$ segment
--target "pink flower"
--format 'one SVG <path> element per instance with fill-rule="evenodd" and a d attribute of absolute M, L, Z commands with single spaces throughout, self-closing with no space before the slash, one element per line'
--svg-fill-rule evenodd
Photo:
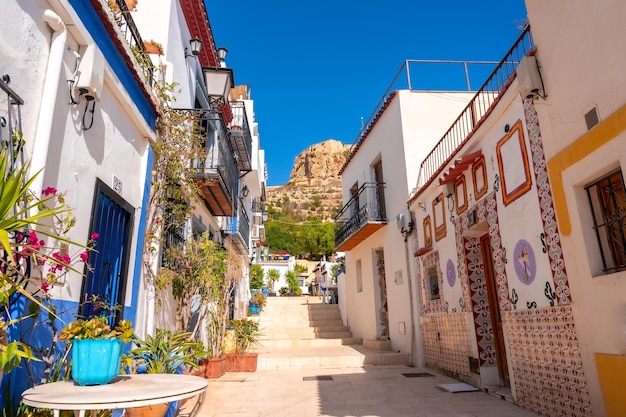
<path fill-rule="evenodd" d="M 50 286 L 48 282 L 42 282 L 41 286 L 41 290 L 47 294 L 49 292 L 50 288 Z"/>
<path fill-rule="evenodd" d="M 80 258 L 82 262 L 87 262 L 89 255 L 88 251 L 87 251 L 80 253 Z"/>
<path fill-rule="evenodd" d="M 91 235 L 91 239 L 97 239 L 99 236 L 100 235 L 96 232 L 95 232 Z"/>
<path fill-rule="evenodd" d="M 56 189 L 52 187 L 48 187 L 42 190 L 42 194 L 45 196 L 51 195 L 55 195 L 57 193 L 57 189 Z"/>

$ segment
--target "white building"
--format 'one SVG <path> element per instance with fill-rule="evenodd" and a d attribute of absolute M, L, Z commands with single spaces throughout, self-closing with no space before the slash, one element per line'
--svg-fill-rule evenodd
<path fill-rule="evenodd" d="M 339 298 L 347 307 L 346 321 L 354 335 L 365 340 L 390 340 L 393 350 L 419 355 L 413 328 L 418 316 L 413 307 L 416 293 L 409 278 L 414 274 L 410 254 L 403 232 L 412 226 L 406 202 L 409 191 L 415 184 L 419 171 L 419 164 L 472 96 L 468 93 L 431 93 L 402 90 L 392 92 L 378 111 L 360 139 L 353 147 L 349 158 L 341 171 L 344 207 L 336 218 L 339 224 L 336 235 L 337 251 L 345 251 L 345 294 L 340 293 Z"/>

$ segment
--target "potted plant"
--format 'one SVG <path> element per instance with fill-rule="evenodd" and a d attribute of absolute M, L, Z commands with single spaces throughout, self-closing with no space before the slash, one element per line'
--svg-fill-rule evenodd
<path fill-rule="evenodd" d="M 126 371 L 132 373 L 146 373 L 150 374 L 165 373 L 181 373 L 187 370 L 198 368 L 198 361 L 209 353 L 204 350 L 202 342 L 193 340 L 190 332 L 173 333 L 169 330 L 157 328 L 154 336 L 148 335 L 145 340 L 133 335 L 131 339 L 135 346 L 128 354 L 123 356 L 123 361 Z M 147 406 L 130 408 L 126 409 L 128 417 L 150 416 L 154 417 L 163 416 L 167 413 L 170 403 L 164 403 Z M 173 403 L 172 408 L 177 409 L 179 403 Z"/>
<path fill-rule="evenodd" d="M 256 371 L 258 353 L 248 351 L 256 346 L 260 346 L 259 337 L 262 335 L 257 321 L 245 319 L 234 319 L 230 321 L 230 325 L 233 329 L 234 333 L 234 352 L 228 358 L 227 370 L 234 372 L 252 372 Z"/>
<path fill-rule="evenodd" d="M 121 320 L 112 330 L 106 317 L 101 316 L 86 320 L 80 319 L 70 323 L 62 329 L 59 340 L 70 342 L 72 351 L 72 379 L 80 385 L 104 385 L 111 381 L 119 373 L 123 343 L 130 341 L 133 334 L 130 320 Z"/>
<path fill-rule="evenodd" d="M 253 291 L 250 301 L 249 312 L 252 314 L 259 314 L 260 312 L 265 306 L 267 302 L 266 295 L 261 291 Z"/>
<path fill-rule="evenodd" d="M 159 43 L 151 39 L 152 40 L 146 41 L 144 41 L 144 47 L 147 53 L 150 54 L 154 54 L 163 55 L 164 52 L 162 44 Z"/>

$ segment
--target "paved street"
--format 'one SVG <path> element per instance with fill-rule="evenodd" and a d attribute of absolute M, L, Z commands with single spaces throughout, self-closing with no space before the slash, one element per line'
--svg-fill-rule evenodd
<path fill-rule="evenodd" d="M 359 367 L 274 370 L 259 370 L 254 373 L 228 373 L 218 379 L 210 380 L 206 400 L 197 417 L 273 417 L 294 416 L 311 417 L 315 416 L 396 417 L 408 416 L 417 417 L 531 417 L 538 416 L 507 401 L 482 392 L 451 393 L 442 390 L 436 385 L 460 382 L 427 369 L 420 369 L 399 365 L 371 365 Z M 407 377 L 402 374 L 415 374 L 424 372 L 434 375 L 423 377 Z"/>

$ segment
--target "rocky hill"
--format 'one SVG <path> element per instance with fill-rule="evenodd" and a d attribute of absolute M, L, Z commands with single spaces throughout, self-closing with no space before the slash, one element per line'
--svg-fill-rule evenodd
<path fill-rule="evenodd" d="M 323 219 L 332 219 L 337 211 L 342 207 L 341 184 L 341 178 L 338 172 L 344 164 L 349 153 L 350 145 L 346 145 L 336 140 L 331 139 L 310 146 L 295 158 L 289 181 L 284 186 L 271 186 L 266 188 L 268 203 L 279 211 L 291 210 L 304 219 L 313 216 Z"/>

